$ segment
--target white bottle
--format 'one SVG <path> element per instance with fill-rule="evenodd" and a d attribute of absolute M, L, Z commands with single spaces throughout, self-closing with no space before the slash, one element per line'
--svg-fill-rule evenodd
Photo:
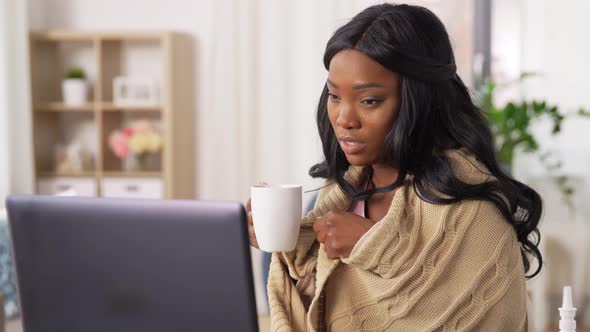
<path fill-rule="evenodd" d="M 575 314 L 577 308 L 573 307 L 572 290 L 570 286 L 565 286 L 563 289 L 563 295 L 562 306 L 559 310 L 560 316 L 559 326 L 560 332 L 576 332 L 576 327 Z"/>

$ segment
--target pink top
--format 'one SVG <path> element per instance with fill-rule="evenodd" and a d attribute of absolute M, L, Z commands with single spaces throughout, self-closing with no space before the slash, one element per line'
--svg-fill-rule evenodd
<path fill-rule="evenodd" d="M 365 216 L 365 201 L 363 200 L 357 200 L 352 202 L 351 206 L 349 211 L 358 215 L 364 218 Z"/>
<path fill-rule="evenodd" d="M 356 214 L 364 218 L 365 218 L 365 206 L 366 202 L 363 200 L 355 200 L 357 201 L 353 201 L 349 210 L 349 212 L 351 212 Z M 367 189 L 369 185 L 369 181 L 367 181 L 367 182 L 364 187 L 365 187 L 365 191 Z"/>

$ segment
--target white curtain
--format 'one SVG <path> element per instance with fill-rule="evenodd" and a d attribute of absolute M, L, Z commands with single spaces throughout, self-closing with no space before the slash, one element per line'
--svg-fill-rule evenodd
<path fill-rule="evenodd" d="M 28 75 L 27 36 L 27 12 L 26 1 L 14 0 L 0 0 L 0 201 L 0 206 L 4 206 L 4 198 L 11 193 L 28 193 L 32 191 L 32 172 L 31 155 Z"/>

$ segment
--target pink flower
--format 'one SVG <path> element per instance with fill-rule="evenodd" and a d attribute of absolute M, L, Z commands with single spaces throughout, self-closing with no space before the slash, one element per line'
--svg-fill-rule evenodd
<path fill-rule="evenodd" d="M 135 132 L 134 128 L 130 127 L 126 128 L 125 128 L 123 132 L 124 136 L 128 137 L 128 138 L 132 136 Z"/>
<path fill-rule="evenodd" d="M 119 131 L 114 131 L 109 135 L 108 142 L 109 146 L 113 152 L 118 158 L 122 158 L 126 157 L 129 151 L 128 146 L 129 137 Z"/>

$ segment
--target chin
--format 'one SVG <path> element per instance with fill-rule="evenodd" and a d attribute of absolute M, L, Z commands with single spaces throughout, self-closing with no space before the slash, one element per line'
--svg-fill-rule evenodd
<path fill-rule="evenodd" d="M 346 155 L 347 160 L 351 165 L 356 166 L 370 166 L 374 163 L 370 159 L 365 157 L 366 156 L 354 155 Z"/>

